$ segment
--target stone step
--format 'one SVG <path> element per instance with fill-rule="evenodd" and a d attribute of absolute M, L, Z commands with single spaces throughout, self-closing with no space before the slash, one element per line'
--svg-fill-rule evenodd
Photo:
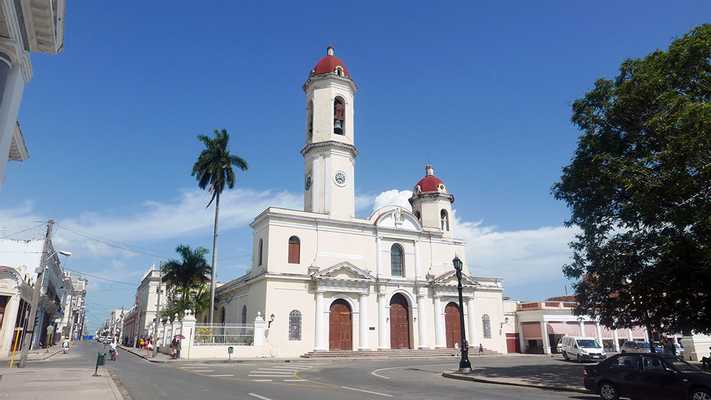
<path fill-rule="evenodd" d="M 378 350 L 356 351 L 341 350 L 327 351 L 312 351 L 301 356 L 304 358 L 351 358 L 370 357 L 374 358 L 383 357 L 391 358 L 402 357 L 453 357 L 459 355 L 456 349 L 398 349 Z M 478 349 L 470 348 L 470 354 L 475 355 L 493 355 L 499 353 L 486 349 L 483 353 L 479 353 Z"/>

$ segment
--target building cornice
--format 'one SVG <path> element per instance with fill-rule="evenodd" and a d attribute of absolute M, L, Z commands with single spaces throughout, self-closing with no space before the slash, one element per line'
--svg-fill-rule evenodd
<path fill-rule="evenodd" d="M 306 156 L 310 151 L 315 150 L 338 150 L 343 151 L 350 154 L 353 158 L 357 158 L 358 152 L 355 146 L 350 144 L 338 141 L 332 140 L 327 141 L 322 141 L 313 143 L 309 143 L 304 146 L 300 152 L 302 156 Z"/>
<path fill-rule="evenodd" d="M 333 73 L 329 73 L 310 76 L 303 85 L 302 88 L 305 93 L 311 85 L 322 81 L 329 81 L 334 80 L 345 85 L 348 85 L 355 94 L 358 88 L 354 81 L 350 78 L 340 76 L 334 72 Z"/>

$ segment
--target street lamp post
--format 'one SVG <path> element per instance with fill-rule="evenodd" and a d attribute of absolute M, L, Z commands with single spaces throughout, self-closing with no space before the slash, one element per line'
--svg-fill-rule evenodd
<path fill-rule="evenodd" d="M 463 308 L 462 283 L 462 268 L 463 264 L 456 254 L 453 263 L 458 283 L 457 287 L 458 291 L 460 328 L 461 336 L 460 340 L 461 346 L 461 357 L 459 365 L 459 372 L 463 373 L 467 373 L 471 372 L 471 364 L 468 357 L 469 346 L 466 338 Z"/>

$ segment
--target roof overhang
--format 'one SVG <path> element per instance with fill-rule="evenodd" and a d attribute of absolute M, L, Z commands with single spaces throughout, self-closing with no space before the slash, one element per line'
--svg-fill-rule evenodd
<path fill-rule="evenodd" d="M 12 139 L 9 152 L 9 159 L 15 161 L 23 161 L 29 158 L 29 153 L 25 143 L 23 135 L 20 127 L 19 122 L 16 122 L 15 127 L 12 134 Z"/>

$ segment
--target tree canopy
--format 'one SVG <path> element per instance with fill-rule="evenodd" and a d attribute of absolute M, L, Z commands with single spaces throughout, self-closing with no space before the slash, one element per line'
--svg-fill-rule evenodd
<path fill-rule="evenodd" d="M 189 309 L 198 314 L 207 308 L 206 300 L 209 300 L 207 288 L 207 283 L 210 279 L 211 269 L 205 258 L 208 250 L 201 247 L 193 249 L 186 245 L 181 245 L 175 248 L 181 259 L 172 259 L 161 265 L 162 281 L 166 283 L 168 288 L 167 292 L 168 298 L 167 306 L 162 313 L 170 319 L 177 313 L 182 316 L 185 310 Z"/>
<path fill-rule="evenodd" d="M 233 168 L 235 166 L 245 172 L 248 168 L 248 164 L 244 159 L 236 155 L 230 153 L 228 148 L 229 140 L 229 133 L 224 129 L 220 130 L 215 130 L 213 139 L 203 134 L 198 136 L 198 140 L 203 143 L 205 147 L 198 156 L 197 161 L 193 164 L 192 175 L 196 177 L 199 186 L 202 190 L 208 188 L 212 194 L 212 198 L 208 204 L 208 206 L 222 193 L 225 187 L 232 189 L 236 183 L 236 178 Z"/>
<path fill-rule="evenodd" d="M 581 131 L 576 150 L 570 164 L 564 167 L 561 179 L 553 187 L 553 195 L 567 204 L 572 212 L 567 224 L 580 227 L 580 232 L 571 244 L 573 255 L 571 263 L 563 267 L 564 275 L 574 280 L 579 312 L 599 317 L 602 323 L 610 327 L 646 326 L 649 331 L 666 332 L 694 331 L 711 333 L 711 174 L 711 25 L 705 24 L 673 41 L 666 51 L 658 50 L 640 59 L 629 59 L 623 62 L 615 80 L 599 79 L 591 90 L 572 104 L 572 122 Z"/>

